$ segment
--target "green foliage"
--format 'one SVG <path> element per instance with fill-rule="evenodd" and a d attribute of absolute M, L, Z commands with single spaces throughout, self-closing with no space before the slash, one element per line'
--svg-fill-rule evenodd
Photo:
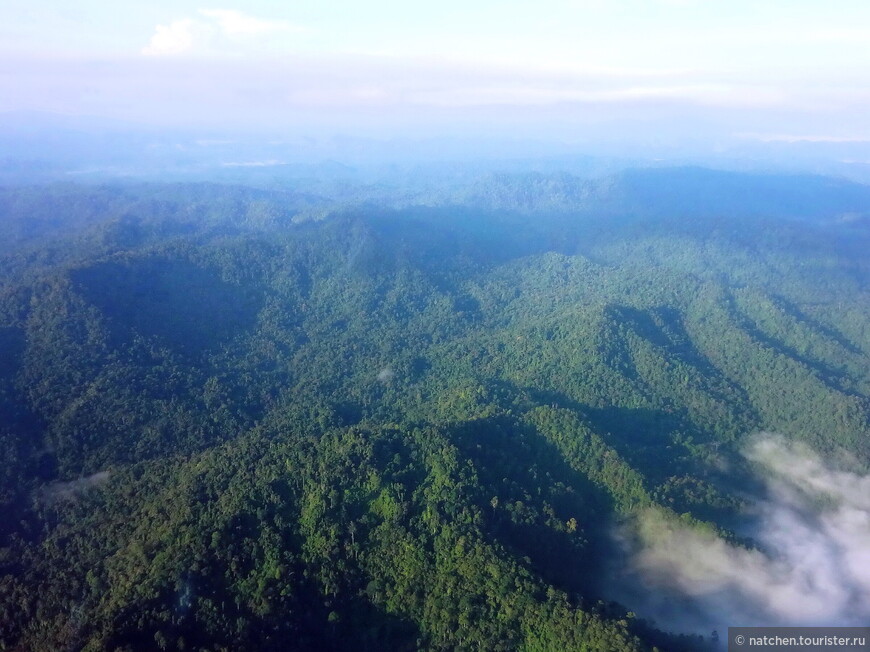
<path fill-rule="evenodd" d="M 764 428 L 806 440 L 824 452 L 844 448 L 865 468 L 870 462 L 867 264 L 842 239 L 870 240 L 859 227 L 740 217 L 705 221 L 689 214 L 651 221 L 623 206 L 617 218 L 593 219 L 579 204 L 602 200 L 612 189 L 540 176 L 524 189 L 499 178 L 466 197 L 483 208 L 330 209 L 327 201 L 235 188 L 190 186 L 89 190 L 3 191 L 12 216 L 5 228 L 32 248 L 5 256 L 0 294 L 0 643 L 13 649 L 398 649 L 577 650 L 697 649 L 697 645 L 655 631 L 617 606 L 597 602 L 596 574 L 609 542 L 603 530 L 610 519 L 652 507 L 691 525 L 718 532 L 743 506 L 735 492 L 746 469 L 737 453 L 744 437 Z M 53 239 L 35 245 L 15 216 L 41 214 Z M 652 192 L 637 179 L 622 179 L 638 192 Z M 47 213 L 66 210 L 68 225 Z M 296 219 L 304 209 L 325 219 Z"/>

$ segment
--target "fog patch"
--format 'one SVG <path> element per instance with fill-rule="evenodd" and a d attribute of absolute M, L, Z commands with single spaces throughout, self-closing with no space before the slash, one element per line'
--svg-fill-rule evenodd
<path fill-rule="evenodd" d="M 101 471 L 85 477 L 70 481 L 62 482 L 55 482 L 45 486 L 39 492 L 41 497 L 50 504 L 62 501 L 71 500 L 76 498 L 89 489 L 102 484 L 108 480 L 110 474 L 109 471 Z"/>
<path fill-rule="evenodd" d="M 396 373 L 389 367 L 385 367 L 378 372 L 377 376 L 377 380 L 382 383 L 387 383 L 393 379 Z"/>
<path fill-rule="evenodd" d="M 621 568 L 612 575 L 610 587 L 613 597 L 641 616 L 655 621 L 663 629 L 709 635 L 714 629 L 722 634 L 731 626 L 865 626 L 870 620 L 870 476 L 835 469 L 808 448 L 767 433 L 754 439 L 743 454 L 754 464 L 766 486 L 766 496 L 753 502 L 750 528 L 746 533 L 758 547 L 745 547 L 727 542 L 713 533 L 699 531 L 662 510 L 647 510 L 615 534 L 625 556 Z"/>

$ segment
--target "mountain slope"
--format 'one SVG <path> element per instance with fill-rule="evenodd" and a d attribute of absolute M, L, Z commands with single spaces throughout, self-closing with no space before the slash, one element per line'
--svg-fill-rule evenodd
<path fill-rule="evenodd" d="M 857 471 L 870 465 L 870 304 L 867 263 L 857 252 L 870 241 L 861 224 L 754 217 L 759 204 L 745 206 L 745 215 L 685 216 L 663 199 L 644 216 L 498 212 L 467 207 L 393 209 L 369 206 L 334 210 L 323 220 L 250 222 L 246 217 L 264 197 L 224 188 L 211 199 L 197 195 L 194 213 L 218 216 L 209 221 L 142 214 L 137 239 L 111 238 L 112 216 L 51 245 L 62 253 L 7 257 L 0 307 L 0 407 L 3 417 L 1 641 L 18 649 L 287 649 L 418 649 L 698 649 L 701 641 L 665 635 L 603 597 L 601 567 L 611 554 L 610 525 L 651 509 L 685 526 L 738 541 L 732 527 L 754 487 L 752 465 L 739 454 L 748 435 L 770 429 L 829 455 L 848 450 Z M 154 196 L 175 196 L 183 190 L 155 186 Z"/>

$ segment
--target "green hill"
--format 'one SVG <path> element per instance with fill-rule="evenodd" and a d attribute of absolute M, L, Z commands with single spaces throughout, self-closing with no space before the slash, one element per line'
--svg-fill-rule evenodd
<path fill-rule="evenodd" d="M 774 431 L 827 455 L 847 450 L 857 471 L 870 468 L 870 262 L 870 229 L 855 215 L 868 189 L 836 183 L 678 170 L 628 174 L 581 189 L 563 176 L 535 182 L 531 195 L 519 180 L 480 181 L 422 205 L 400 207 L 222 186 L 33 187 L 1 191 L 2 229 L 18 238 L 0 260 L 0 456 L 0 644 L 19 650 L 281 649 L 695 650 L 704 644 L 658 631 L 600 593 L 600 570 L 609 553 L 608 525 L 653 507 L 687 524 L 728 538 L 753 480 L 739 447 L 753 432 Z M 758 198 L 771 188 L 789 201 Z"/>

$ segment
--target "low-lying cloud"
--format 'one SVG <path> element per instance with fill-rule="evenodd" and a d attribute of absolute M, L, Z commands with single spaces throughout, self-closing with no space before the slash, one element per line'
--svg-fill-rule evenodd
<path fill-rule="evenodd" d="M 721 633 L 729 626 L 863 626 L 870 621 L 870 477 L 836 469 L 810 450 L 774 435 L 761 435 L 745 450 L 745 457 L 756 465 L 767 488 L 766 497 L 754 503 L 750 536 L 758 548 L 740 547 L 711 534 L 697 531 L 654 509 L 645 513 L 631 526 L 617 535 L 628 554 L 628 562 L 614 582 L 616 597 L 643 617 L 653 619 L 662 629 L 707 634 L 716 629 Z"/>
<path fill-rule="evenodd" d="M 378 372 L 377 376 L 377 380 L 382 383 L 388 383 L 394 378 L 395 374 L 391 367 L 385 367 Z"/>
<path fill-rule="evenodd" d="M 109 471 L 101 471 L 86 477 L 64 482 L 60 481 L 52 483 L 43 487 L 39 493 L 44 500 L 49 504 L 54 504 L 62 501 L 73 500 L 77 498 L 90 489 L 101 485 L 107 481 L 110 475 Z"/>

